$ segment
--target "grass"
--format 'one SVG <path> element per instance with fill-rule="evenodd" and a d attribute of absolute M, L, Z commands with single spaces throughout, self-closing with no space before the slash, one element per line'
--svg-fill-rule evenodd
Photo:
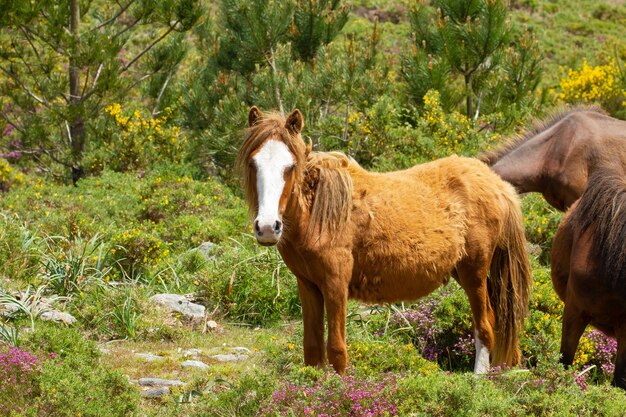
<path fill-rule="evenodd" d="M 497 369 L 484 378 L 471 375 L 473 352 L 469 306 L 463 292 L 455 283 L 414 304 L 367 306 L 354 302 L 349 303 L 347 335 L 350 360 L 346 381 L 329 371 L 303 367 L 302 328 L 296 282 L 275 249 L 257 247 L 250 233 L 246 210 L 233 177 L 201 177 L 194 168 L 184 164 L 155 166 L 145 172 L 118 173 L 105 170 L 98 176 L 82 179 L 76 187 L 58 184 L 33 174 L 21 174 L 0 197 L 0 305 L 16 305 L 18 310 L 14 317 L 0 315 L 0 347 L 17 346 L 46 360 L 23 383 L 36 387 L 25 415 L 140 416 L 274 416 L 322 409 L 324 400 L 336 407 L 335 415 L 346 415 L 355 403 L 343 401 L 352 394 L 385 398 L 389 406 L 372 415 L 437 416 L 517 416 L 622 415 L 626 405 L 624 393 L 609 386 L 614 346 L 594 333 L 584 335 L 573 369 L 565 370 L 557 363 L 562 307 L 552 287 L 548 265 L 551 242 L 561 215 L 534 194 L 523 199 L 527 235 L 533 246 L 534 287 L 530 312 L 522 340 L 523 368 Z M 616 54 L 613 45 L 621 42 L 626 13 L 623 2 L 521 0 L 513 2 L 512 19 L 530 26 L 545 52 L 544 89 L 556 88 L 567 67 L 578 68 L 584 57 L 595 64 Z M 437 129 L 408 125 L 403 114 L 395 113 L 395 85 L 368 112 L 354 113 L 361 119 L 349 126 L 375 149 L 388 149 L 394 158 L 375 160 L 377 168 L 393 168 L 448 153 L 477 151 L 473 141 L 469 149 L 444 147 Z M 148 302 L 150 296 L 160 291 L 187 294 L 207 307 L 208 317 L 220 323 L 212 331 L 156 308 Z M 400 23 L 379 23 L 380 45 L 387 57 L 391 78 L 410 40 L 409 27 L 400 14 Z M 179 378 L 187 384 L 159 400 L 141 399 L 134 381 L 142 377 Z M 40 322 L 38 301 L 44 298 L 73 314 L 78 320 L 74 327 Z M 353 16 L 344 31 L 366 40 L 375 24 Z M 246 361 L 221 363 L 211 357 L 240 346 L 252 350 Z M 185 350 L 200 349 L 197 359 L 209 364 L 207 372 L 181 367 Z M 381 4 L 367 0 L 356 3 L 391 11 L 404 10 L 407 2 L 390 0 Z M 451 138 L 468 132 L 464 126 L 446 115 Z M 135 354 L 144 352 L 160 355 L 165 359 L 149 363 Z M 327 131 L 343 130 L 343 119 L 328 120 Z M 403 146 L 386 148 L 395 137 L 404 137 Z M 211 252 L 205 255 L 200 248 L 204 242 L 214 243 Z M 382 134 L 375 138 L 363 129 L 368 125 Z M 29 289 L 20 300 L 11 291 Z M 626 51 L 617 48 L 623 60 Z"/>

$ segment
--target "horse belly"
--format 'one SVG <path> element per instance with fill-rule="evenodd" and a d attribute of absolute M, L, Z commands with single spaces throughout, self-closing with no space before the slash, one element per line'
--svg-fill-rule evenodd
<path fill-rule="evenodd" d="M 349 296 L 365 302 L 375 303 L 386 302 L 414 301 L 430 293 L 448 281 L 449 273 L 444 273 L 425 270 L 424 268 L 399 268 L 397 265 L 386 269 L 380 268 L 371 268 L 364 270 L 355 270 L 349 288 Z"/>
<path fill-rule="evenodd" d="M 622 291 L 617 290 L 606 283 L 603 278 L 595 274 L 590 274 L 580 275 L 573 271 L 568 282 L 567 303 L 574 303 L 586 316 L 590 318 L 591 324 L 610 336 L 614 336 L 617 329 L 626 326 L 626 294 Z"/>

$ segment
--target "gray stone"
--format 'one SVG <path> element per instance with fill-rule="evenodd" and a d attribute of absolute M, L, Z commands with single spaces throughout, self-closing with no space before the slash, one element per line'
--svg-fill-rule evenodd
<path fill-rule="evenodd" d="M 234 353 L 248 354 L 252 353 L 251 350 L 245 347 L 234 347 L 230 349 L 232 350 L 230 351 L 236 352 Z"/>
<path fill-rule="evenodd" d="M 207 260 L 212 260 L 216 257 L 214 253 L 217 247 L 213 242 L 202 242 L 197 249 L 204 257 Z"/>
<path fill-rule="evenodd" d="M 211 356 L 211 358 L 219 362 L 237 362 L 245 360 L 248 358 L 248 355 L 240 354 L 219 354 Z"/>
<path fill-rule="evenodd" d="M 190 302 L 186 296 L 175 294 L 157 294 L 149 298 L 155 304 L 165 307 L 171 311 L 179 313 L 185 317 L 191 319 L 203 319 L 205 314 L 205 307 L 201 305 Z"/>
<path fill-rule="evenodd" d="M 153 353 L 137 353 L 134 355 L 145 360 L 149 362 L 158 361 L 158 360 L 162 360 L 165 358 L 164 357 L 152 354 Z"/>
<path fill-rule="evenodd" d="M 214 330 L 218 328 L 218 326 L 217 322 L 213 321 L 214 320 L 210 320 L 206 322 L 206 328 L 210 330 Z"/>
<path fill-rule="evenodd" d="M 19 312 L 19 310 L 20 310 L 18 306 L 14 304 L 6 304 L 5 306 L 4 304 L 2 311 L 2 315 L 6 317 L 10 317 Z"/>
<path fill-rule="evenodd" d="M 183 356 L 187 357 L 191 356 L 192 357 L 197 357 L 201 352 L 201 350 L 196 348 L 186 350 L 183 354 Z"/>
<path fill-rule="evenodd" d="M 60 322 L 69 325 L 73 324 L 77 321 L 75 317 L 68 313 L 52 310 L 54 311 L 49 311 L 43 312 L 40 316 L 41 319 L 45 321 L 49 321 Z"/>
<path fill-rule="evenodd" d="M 161 387 L 157 387 L 149 389 L 145 391 L 143 391 L 141 395 L 146 398 L 158 398 L 169 393 L 170 392 L 169 387 L 165 386 Z"/>
<path fill-rule="evenodd" d="M 182 386 L 185 384 L 179 380 L 172 380 L 156 378 L 140 378 L 137 383 L 142 386 L 160 387 L 161 386 Z"/>
<path fill-rule="evenodd" d="M 204 370 L 210 369 L 209 365 L 206 364 L 200 361 L 194 360 L 188 360 L 181 363 L 182 367 L 189 368 L 194 368 Z"/>

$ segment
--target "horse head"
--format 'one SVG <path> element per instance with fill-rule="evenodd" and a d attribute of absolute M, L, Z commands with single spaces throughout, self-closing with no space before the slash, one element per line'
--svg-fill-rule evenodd
<path fill-rule="evenodd" d="M 275 113 L 264 114 L 254 105 L 249 111 L 245 141 L 239 153 L 237 164 L 243 179 L 243 183 L 249 206 L 254 217 L 253 227 L 256 240 L 259 244 L 267 246 L 278 244 L 284 230 L 283 216 L 289 201 L 301 177 L 308 151 L 300 135 L 304 124 L 302 113 L 296 109 L 286 119 Z"/>

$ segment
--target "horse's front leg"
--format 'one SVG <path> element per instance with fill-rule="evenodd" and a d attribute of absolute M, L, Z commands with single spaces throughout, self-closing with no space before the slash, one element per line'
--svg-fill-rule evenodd
<path fill-rule="evenodd" d="M 320 289 L 314 284 L 302 278 L 298 278 L 297 280 L 302 309 L 304 332 L 304 339 L 303 344 L 305 365 L 311 366 L 322 367 L 324 363 L 324 300 Z"/>
<path fill-rule="evenodd" d="M 325 293 L 325 297 L 328 325 L 328 333 L 327 352 L 329 363 L 337 373 L 344 375 L 347 364 L 348 358 L 346 343 L 346 321 L 348 293 L 347 286 L 336 286 L 338 287 L 328 289 Z"/>
<path fill-rule="evenodd" d="M 349 281 L 351 277 L 353 261 L 348 251 L 344 257 L 338 248 L 333 254 L 334 256 L 327 266 L 325 278 L 323 282 L 323 292 L 327 315 L 328 327 L 327 355 L 330 364 L 338 374 L 344 374 L 347 365 L 348 357 L 346 343 L 346 322 Z"/>
<path fill-rule="evenodd" d="M 576 306 L 569 295 L 566 295 L 563 317 L 561 344 L 560 350 L 561 356 L 561 361 L 564 365 L 569 366 L 573 364 L 575 353 L 579 343 L 579 341 L 589 321 L 585 319 L 582 312 Z"/>

